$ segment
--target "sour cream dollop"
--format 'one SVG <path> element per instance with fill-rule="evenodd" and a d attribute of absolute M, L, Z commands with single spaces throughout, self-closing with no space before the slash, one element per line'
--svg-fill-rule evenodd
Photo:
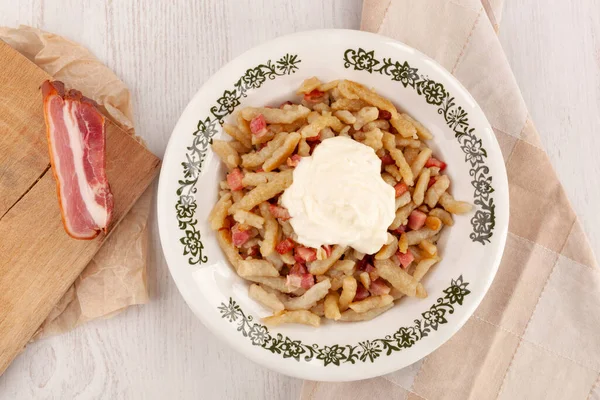
<path fill-rule="evenodd" d="M 350 246 L 363 253 L 372 254 L 378 251 L 386 242 L 388 228 L 395 218 L 395 190 L 381 178 L 381 162 L 372 148 L 345 137 L 334 137 L 324 141 L 315 148 L 312 156 L 303 158 L 293 172 L 293 184 L 282 194 L 282 203 L 289 211 L 291 218 L 290 222 L 298 237 L 297 241 L 306 246 L 317 248 L 325 244 L 337 244 Z"/>

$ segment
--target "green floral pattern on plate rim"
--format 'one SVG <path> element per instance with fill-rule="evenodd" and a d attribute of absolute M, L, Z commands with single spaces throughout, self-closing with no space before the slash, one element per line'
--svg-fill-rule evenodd
<path fill-rule="evenodd" d="M 295 55 L 287 54 L 274 63 L 270 60 L 266 63 L 247 70 L 243 76 L 235 83 L 233 90 L 225 90 L 222 96 L 217 100 L 217 104 L 210 109 L 211 116 L 199 121 L 196 129 L 193 133 L 193 141 L 191 146 L 187 147 L 186 159 L 181 163 L 183 170 L 183 179 L 179 180 L 177 192 L 178 200 L 175 206 L 179 229 L 186 235 L 180 238 L 180 242 L 183 246 L 183 255 L 188 257 L 188 263 L 192 265 L 205 263 L 209 260 L 203 253 L 204 246 L 201 240 L 201 234 L 197 226 L 198 220 L 194 217 L 197 206 L 195 195 L 197 191 L 197 184 L 208 148 L 214 136 L 218 133 L 217 124 L 222 124 L 225 117 L 233 112 L 240 103 L 240 99 L 247 96 L 248 90 L 260 88 L 268 79 L 272 80 L 279 76 L 287 75 L 295 73 L 301 60 Z"/>
<path fill-rule="evenodd" d="M 465 297 L 471 293 L 461 275 L 456 280 L 452 280 L 450 286 L 443 291 L 444 296 L 439 298 L 429 309 L 421 314 L 422 318 L 414 320 L 414 325 L 406 327 L 401 327 L 392 334 L 388 335 L 381 339 L 367 340 L 354 344 L 323 346 L 316 344 L 307 345 L 298 340 L 294 340 L 279 333 L 275 336 L 270 334 L 268 328 L 261 324 L 254 322 L 252 315 L 246 315 L 237 303 L 230 296 L 228 304 L 223 303 L 218 307 L 222 317 L 231 323 L 237 324 L 237 330 L 245 337 L 249 339 L 252 345 L 261 347 L 274 354 L 278 354 L 285 358 L 292 358 L 299 362 L 302 357 L 305 361 L 310 361 L 314 358 L 323 362 L 324 366 L 333 365 L 338 366 L 342 363 L 373 362 L 382 354 L 389 355 L 411 347 L 420 340 L 426 337 L 433 331 L 437 331 L 439 326 L 448 323 L 448 314 L 453 314 L 456 305 L 462 305 Z"/>
<path fill-rule="evenodd" d="M 442 84 L 418 74 L 418 69 L 410 66 L 406 61 L 402 63 L 386 58 L 379 60 L 375 58 L 374 51 L 366 51 L 361 48 L 345 50 L 343 59 L 345 68 L 387 75 L 404 86 L 414 88 L 419 95 L 423 95 L 427 103 L 438 106 L 438 113 L 443 116 L 448 127 L 452 129 L 470 167 L 471 182 L 474 188 L 475 205 L 479 206 L 471 220 L 473 231 L 469 236 L 473 241 L 485 244 L 490 241 L 495 225 L 495 205 L 491 195 L 494 191 L 492 184 L 492 178 L 484 161 L 487 157 L 487 152 L 482 146 L 482 142 L 475 134 L 475 129 L 469 126 L 468 114 L 462 107 L 455 104 L 455 100 Z M 178 200 L 175 207 L 179 229 L 185 233 L 180 239 L 184 256 L 188 256 L 188 264 L 193 265 L 205 263 L 209 260 L 203 253 L 204 247 L 195 213 L 197 206 L 195 195 L 197 191 L 197 184 L 208 149 L 214 136 L 218 133 L 217 124 L 222 124 L 225 117 L 231 114 L 240 103 L 240 99 L 247 96 L 248 90 L 260 88 L 268 79 L 273 81 L 276 77 L 295 73 L 301 60 L 295 55 L 287 54 L 275 62 L 269 61 L 248 70 L 234 85 L 233 90 L 226 90 L 210 110 L 211 116 L 199 121 L 193 135 L 193 142 L 188 148 L 182 163 L 183 179 L 179 179 L 177 192 Z"/>
<path fill-rule="evenodd" d="M 484 245 L 490 241 L 495 225 L 495 205 L 491 195 L 494 191 L 492 184 L 492 177 L 484 161 L 487 157 L 487 152 L 482 146 L 482 141 L 475 135 L 475 129 L 469 126 L 468 114 L 462 107 L 455 104 L 455 99 L 446 89 L 444 85 L 417 73 L 419 69 L 411 67 L 407 62 L 394 61 L 390 58 L 377 59 L 373 51 L 366 51 L 361 48 L 356 49 L 347 49 L 344 54 L 344 67 L 362 71 L 390 76 L 392 80 L 400 82 L 405 88 L 410 87 L 416 90 L 417 94 L 424 96 L 427 103 L 438 107 L 437 113 L 444 116 L 446 124 L 453 132 L 465 156 L 465 161 L 470 164 L 471 183 L 474 188 L 474 204 L 479 206 L 471 220 L 473 231 L 470 235 L 471 240 L 478 242 Z"/>

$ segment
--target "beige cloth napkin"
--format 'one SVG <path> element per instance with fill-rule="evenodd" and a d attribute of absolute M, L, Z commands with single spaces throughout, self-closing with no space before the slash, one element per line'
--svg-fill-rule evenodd
<path fill-rule="evenodd" d="M 508 174 L 510 198 L 510 225 L 504 258 L 491 288 L 475 313 L 460 331 L 438 350 L 411 366 L 383 377 L 351 383 L 320 383 L 305 381 L 301 399 L 362 399 L 371 398 L 418 399 L 600 399 L 600 271 L 579 222 L 541 144 L 496 34 L 503 0 L 364 0 L 362 29 L 397 39 L 428 54 L 454 74 L 476 99 L 489 119 L 502 150 Z"/>
<path fill-rule="evenodd" d="M 35 339 L 68 331 L 85 322 L 99 318 L 106 318 L 131 305 L 146 303 L 148 299 L 146 280 L 147 242 L 147 224 L 151 202 L 151 191 L 147 191 L 125 217 L 79 277 L 59 302 L 34 336 Z M 16 29 L 0 28 L 0 38 L 55 78 L 64 82 L 67 87 L 77 89 L 100 104 L 104 114 L 129 133 L 134 135 L 133 117 L 129 91 L 125 84 L 108 68 L 87 50 L 80 45 L 58 36 L 30 27 L 22 26 Z"/>

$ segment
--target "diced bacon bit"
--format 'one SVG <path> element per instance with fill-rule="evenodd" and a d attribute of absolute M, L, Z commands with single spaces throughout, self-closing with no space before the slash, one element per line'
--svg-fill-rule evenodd
<path fill-rule="evenodd" d="M 286 284 L 291 286 L 300 287 L 308 289 L 314 285 L 314 275 L 307 272 L 305 265 L 300 263 L 296 263 L 290 270 L 287 276 L 286 280 Z"/>
<path fill-rule="evenodd" d="M 384 156 L 380 158 L 382 162 L 382 166 L 393 165 L 395 164 L 395 162 L 393 158 L 392 158 L 390 154 L 385 154 Z"/>
<path fill-rule="evenodd" d="M 408 186 L 404 182 L 400 182 L 402 183 L 399 183 L 394 186 L 395 192 L 395 197 L 399 197 L 404 194 L 408 190 Z"/>
<path fill-rule="evenodd" d="M 362 300 L 363 300 L 371 295 L 370 294 L 368 290 L 361 284 L 358 284 L 357 287 L 356 294 L 353 300 L 354 302 Z"/>
<path fill-rule="evenodd" d="M 357 269 L 361 271 L 365 271 L 368 265 L 372 265 L 373 261 L 372 260 L 373 256 L 371 255 L 365 255 L 362 260 L 357 261 Z"/>
<path fill-rule="evenodd" d="M 310 137 L 307 137 L 305 140 L 308 142 L 320 142 L 321 140 L 321 134 L 319 133 L 318 135 Z"/>
<path fill-rule="evenodd" d="M 379 112 L 378 119 L 381 119 L 390 120 L 392 116 L 390 112 L 386 110 L 381 110 L 380 108 Z"/>
<path fill-rule="evenodd" d="M 295 256 L 297 261 L 300 262 L 311 262 L 316 260 L 317 258 L 316 253 L 317 253 L 315 249 L 310 248 L 302 246 L 299 246 L 295 248 Z"/>
<path fill-rule="evenodd" d="M 66 91 L 63 83 L 59 81 L 45 81 L 41 86 L 43 98 L 43 110 L 46 123 L 46 134 L 48 141 L 51 163 L 58 190 L 59 205 L 65 230 L 70 237 L 77 239 L 93 239 L 102 231 L 106 232 L 112 216 L 114 200 L 106 174 L 106 143 L 105 118 L 99 111 L 95 102 L 83 96 L 79 91 L 73 90 Z M 75 168 L 79 164 L 82 168 Z"/>
<path fill-rule="evenodd" d="M 302 158 L 300 155 L 296 154 L 293 155 L 287 159 L 287 165 L 291 167 L 297 167 Z"/>
<path fill-rule="evenodd" d="M 374 296 L 378 296 L 388 294 L 390 293 L 391 289 L 382 279 L 374 279 L 376 280 L 372 280 L 369 289 L 372 295 Z"/>
<path fill-rule="evenodd" d="M 418 210 L 413 210 L 415 211 L 412 211 L 408 218 L 408 227 L 413 230 L 417 230 L 423 227 L 425 223 L 427 216 L 426 214 Z"/>
<path fill-rule="evenodd" d="M 272 215 L 276 218 L 278 218 L 282 220 L 282 221 L 289 220 L 291 217 L 287 209 L 283 207 L 277 206 L 273 204 L 269 204 L 269 209 Z"/>
<path fill-rule="evenodd" d="M 266 122 L 265 117 L 261 114 L 259 114 L 251 120 L 250 125 L 250 129 L 253 135 L 265 134 L 263 130 L 266 130 Z"/>
<path fill-rule="evenodd" d="M 430 179 L 428 183 L 428 188 L 432 186 L 436 181 L 436 177 L 430 177 Z"/>
<path fill-rule="evenodd" d="M 405 225 L 401 225 L 396 229 L 392 231 L 395 234 L 399 236 L 400 235 L 403 233 L 407 232 L 406 231 L 407 226 Z"/>
<path fill-rule="evenodd" d="M 286 239 L 278 243 L 276 247 L 276 251 L 280 254 L 284 254 L 289 252 L 290 251 L 294 248 L 294 242 L 289 238 Z"/>
<path fill-rule="evenodd" d="M 301 286 L 302 288 L 307 290 L 311 288 L 314 284 L 315 282 L 315 278 L 313 274 L 308 273 L 302 275 Z"/>
<path fill-rule="evenodd" d="M 294 104 L 290 101 L 287 101 L 283 103 L 278 107 L 281 109 L 283 109 L 285 105 L 292 105 Z"/>
<path fill-rule="evenodd" d="M 308 273 L 307 269 L 304 263 L 297 263 L 289 269 L 289 274 L 294 275 L 302 275 Z"/>
<path fill-rule="evenodd" d="M 302 282 L 300 285 L 301 288 L 304 289 L 308 290 L 309 289 L 315 284 L 315 276 L 311 274 L 305 274 L 303 275 L 302 276 Z"/>
<path fill-rule="evenodd" d="M 411 263 L 414 259 L 414 256 L 411 251 L 407 251 L 406 253 L 397 252 L 395 256 L 399 259 L 398 260 L 402 266 L 402 268 L 406 269 Z"/>
<path fill-rule="evenodd" d="M 367 264 L 365 268 L 364 267 L 364 271 L 368 273 L 372 281 L 375 280 L 379 277 L 378 273 L 375 267 L 371 264 Z"/>
<path fill-rule="evenodd" d="M 448 165 L 444 162 L 437 159 L 433 157 L 430 157 L 428 161 L 426 162 L 425 167 L 429 168 L 430 167 L 438 167 L 442 172 L 447 166 Z"/>
<path fill-rule="evenodd" d="M 260 168 L 258 168 L 257 167 L 256 172 L 264 172 L 264 170 L 261 166 Z"/>
<path fill-rule="evenodd" d="M 239 247 L 245 243 L 250 239 L 252 232 L 248 229 L 242 229 L 241 225 L 240 224 L 236 224 L 231 228 L 232 236 L 232 241 L 234 246 Z"/>
<path fill-rule="evenodd" d="M 242 172 L 239 168 L 234 168 L 227 176 L 227 183 L 231 190 L 235 191 L 242 190 L 243 186 L 242 181 L 244 176 Z"/>
<path fill-rule="evenodd" d="M 316 103 L 321 101 L 325 93 L 316 89 L 314 89 L 314 90 L 304 95 L 304 100 L 309 101 L 307 102 L 312 102 Z"/>
<path fill-rule="evenodd" d="M 358 260 L 356 264 L 356 269 L 359 271 L 364 271 L 367 265 L 366 255 L 362 260 Z"/>
<path fill-rule="evenodd" d="M 325 250 L 327 258 L 329 258 L 330 257 L 332 253 L 332 249 L 330 245 L 322 245 L 322 248 Z"/>

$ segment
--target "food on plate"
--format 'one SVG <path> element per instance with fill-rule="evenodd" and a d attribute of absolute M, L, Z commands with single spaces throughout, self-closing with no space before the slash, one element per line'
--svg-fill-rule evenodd
<path fill-rule="evenodd" d="M 445 173 L 446 164 L 435 156 L 426 142 L 434 137 L 422 124 L 406 114 L 400 113 L 390 101 L 355 82 L 341 79 L 324 84 L 314 77 L 304 81 L 297 93 L 303 97 L 297 103 L 287 102 L 278 107 L 246 107 L 237 114 L 237 125 L 223 124 L 232 141 L 214 140 L 212 146 L 228 170 L 226 178 L 220 182 L 219 199 L 209 216 L 209 222 L 227 258 L 240 277 L 252 282 L 248 296 L 274 312 L 273 316 L 262 319 L 266 324 L 299 323 L 318 327 L 322 318 L 345 322 L 369 320 L 392 308 L 395 301 L 405 296 L 424 298 L 428 294 L 421 281 L 431 268 L 442 259 L 436 244 L 444 227 L 454 225 L 452 214 L 462 214 L 471 211 L 471 204 L 455 200 L 449 192 L 451 181 Z"/>
<path fill-rule="evenodd" d="M 98 111 L 96 103 L 75 90 L 65 91 L 64 83 L 57 81 L 46 81 L 41 85 L 44 103 L 44 112 L 51 164 L 56 183 L 63 224 L 67 234 L 76 239 L 92 239 L 102 231 L 106 232 L 111 219 L 113 207 L 113 198 L 106 174 L 106 150 L 105 120 L 102 114 Z"/>

